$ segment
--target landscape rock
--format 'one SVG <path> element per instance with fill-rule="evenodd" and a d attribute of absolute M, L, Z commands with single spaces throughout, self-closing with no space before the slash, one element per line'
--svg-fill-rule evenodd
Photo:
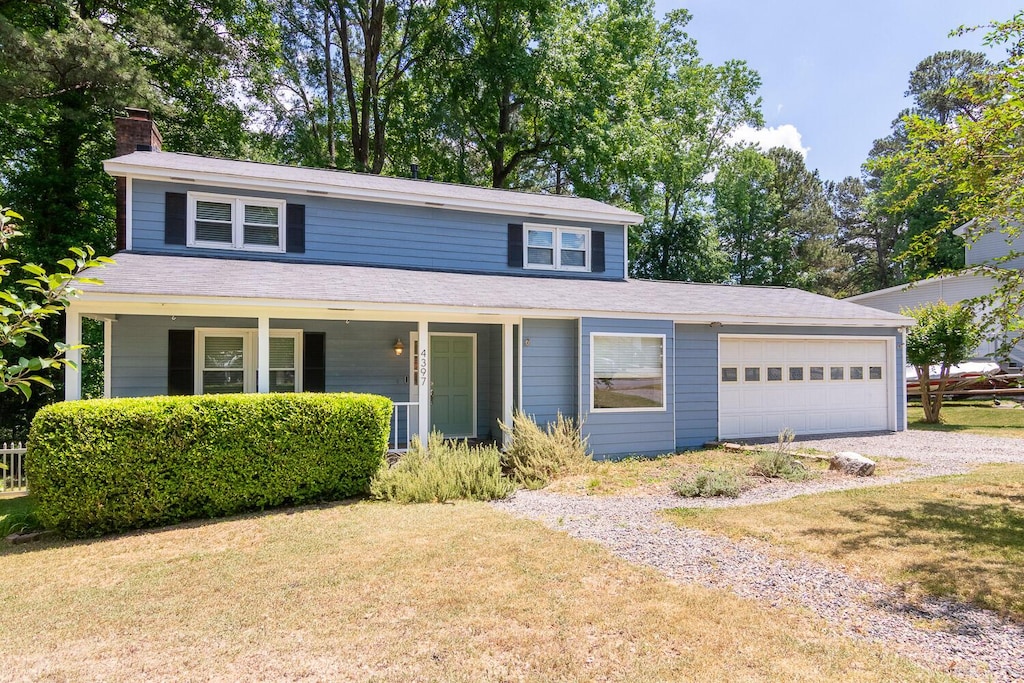
<path fill-rule="evenodd" d="M 862 477 L 872 476 L 875 470 L 876 464 L 875 462 L 853 451 L 844 451 L 834 454 L 830 460 L 829 470 L 836 471 L 840 471 L 846 474 Z"/>

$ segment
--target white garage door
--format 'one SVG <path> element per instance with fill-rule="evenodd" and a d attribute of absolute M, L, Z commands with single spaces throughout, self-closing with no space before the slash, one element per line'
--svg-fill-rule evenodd
<path fill-rule="evenodd" d="M 891 428 L 889 394 L 891 369 L 886 340 L 874 340 L 730 337 L 722 336 L 719 348 L 719 385 L 720 389 L 719 428 L 721 438 L 776 436 L 782 430 L 788 428 L 799 434 L 884 430 Z"/>

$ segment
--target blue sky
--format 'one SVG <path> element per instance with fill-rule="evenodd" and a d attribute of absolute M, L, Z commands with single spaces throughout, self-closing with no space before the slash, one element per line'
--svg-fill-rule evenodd
<path fill-rule="evenodd" d="M 858 174 L 874 139 L 887 135 L 892 120 L 908 104 L 903 95 L 910 71 L 924 58 L 940 50 L 981 49 L 981 33 L 951 39 L 948 32 L 963 24 L 972 25 L 1008 18 L 1021 9 L 1020 4 L 1003 0 L 852 0 L 783 0 L 776 2 L 761 0 L 657 0 L 658 13 L 684 6 L 694 16 L 688 28 L 704 60 L 718 64 L 730 59 L 742 59 L 760 73 L 766 129 L 760 137 L 805 149 L 808 167 L 819 169 L 822 179 L 835 179 Z"/>

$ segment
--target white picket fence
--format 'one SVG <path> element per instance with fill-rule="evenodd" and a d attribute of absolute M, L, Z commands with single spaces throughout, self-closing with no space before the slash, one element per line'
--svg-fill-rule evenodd
<path fill-rule="evenodd" d="M 394 402 L 391 425 L 391 433 L 389 439 L 389 451 L 395 453 L 403 453 L 407 451 L 410 438 L 415 432 L 412 425 L 418 423 L 418 403 L 412 402 Z M 399 419 L 404 412 L 404 420 Z"/>
<path fill-rule="evenodd" d="M 27 479 L 24 466 L 26 449 L 23 443 L 0 443 L 0 492 L 26 491 L 28 487 Z"/>

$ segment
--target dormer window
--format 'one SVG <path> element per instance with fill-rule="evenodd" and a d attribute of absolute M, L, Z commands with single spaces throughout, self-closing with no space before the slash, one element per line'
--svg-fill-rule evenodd
<path fill-rule="evenodd" d="M 523 226 L 525 232 L 523 265 L 527 268 L 578 271 L 590 271 L 590 229 L 528 224 Z"/>
<path fill-rule="evenodd" d="M 195 193 L 189 193 L 188 198 L 187 245 L 193 247 L 274 252 L 283 252 L 285 241 L 285 201 Z"/>

